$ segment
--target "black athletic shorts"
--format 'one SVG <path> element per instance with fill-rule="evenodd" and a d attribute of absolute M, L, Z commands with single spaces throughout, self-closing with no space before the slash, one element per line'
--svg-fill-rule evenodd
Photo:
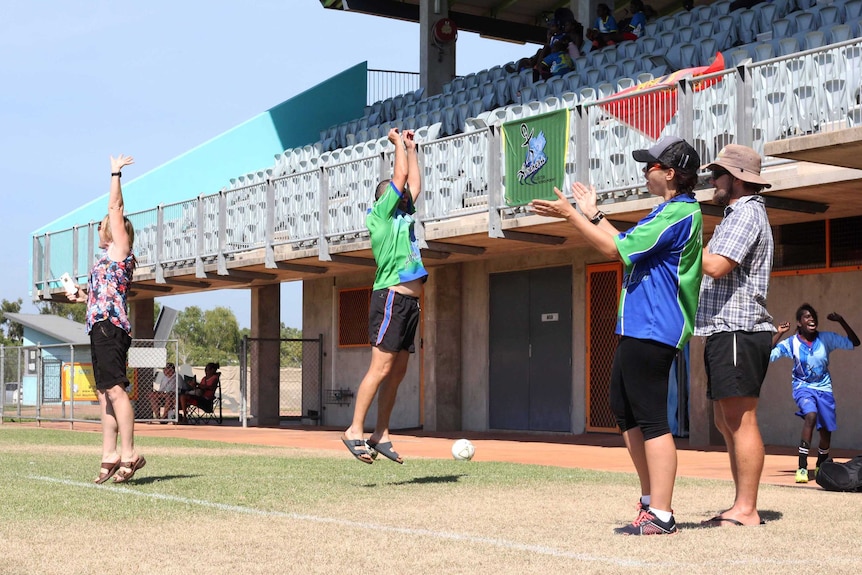
<path fill-rule="evenodd" d="M 670 433 L 667 416 L 668 381 L 671 366 L 678 350 L 674 347 L 654 341 L 623 336 L 619 341 L 613 359 L 610 387 L 610 405 L 620 428 L 623 432 L 639 426 L 645 440 L 650 440 Z"/>
<path fill-rule="evenodd" d="M 385 351 L 396 352 L 405 350 L 411 353 L 415 352 L 414 340 L 420 317 L 420 310 L 418 298 L 401 294 L 387 288 L 373 291 L 371 297 L 369 316 L 369 339 L 371 345 Z"/>
<path fill-rule="evenodd" d="M 772 345 L 772 333 L 767 331 L 757 332 L 733 331 L 735 332 L 718 332 L 707 337 L 704 352 L 704 361 L 707 378 L 707 398 L 715 400 L 737 397 L 758 397 L 767 371 Z"/>
<path fill-rule="evenodd" d="M 131 343 L 131 337 L 126 331 L 116 326 L 107 319 L 94 324 L 90 333 L 92 365 L 97 389 L 101 391 L 106 391 L 115 385 L 128 386 L 129 380 L 126 374 L 128 353 Z"/>

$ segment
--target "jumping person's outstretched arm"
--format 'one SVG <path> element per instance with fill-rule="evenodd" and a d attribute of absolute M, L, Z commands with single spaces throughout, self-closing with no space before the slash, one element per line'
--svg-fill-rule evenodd
<path fill-rule="evenodd" d="M 848 338 L 853 343 L 854 347 L 858 347 L 860 344 L 860 339 L 850 326 L 849 326 L 841 315 L 835 312 L 831 312 L 827 317 L 829 320 L 838 322 L 842 326 L 846 333 Z"/>
<path fill-rule="evenodd" d="M 388 133 L 388 140 L 394 145 L 395 151 L 394 166 L 392 179 L 392 183 L 399 192 L 403 192 L 408 176 L 408 164 L 406 154 L 405 146 L 399 133 L 397 128 L 391 128 Z"/>
<path fill-rule="evenodd" d="M 790 327 L 790 322 L 783 322 L 777 325 L 777 332 L 773 334 L 772 343 L 773 348 L 783 336 L 783 335 L 789 331 Z"/>
<path fill-rule="evenodd" d="M 403 143 L 406 149 L 406 153 L 408 169 L 407 182 L 414 204 L 417 199 L 421 191 L 421 174 L 418 161 L 418 149 L 414 137 L 414 130 L 406 130 L 403 135 Z"/>
<path fill-rule="evenodd" d="M 134 163 L 134 158 L 121 154 L 116 158 L 110 157 L 112 175 L 108 205 L 108 216 L 111 230 L 112 244 L 109 248 L 108 256 L 113 260 L 120 261 L 126 258 L 131 250 L 131 241 L 125 227 L 124 214 L 124 204 L 121 187 L 121 179 L 119 175 L 123 167 Z"/>

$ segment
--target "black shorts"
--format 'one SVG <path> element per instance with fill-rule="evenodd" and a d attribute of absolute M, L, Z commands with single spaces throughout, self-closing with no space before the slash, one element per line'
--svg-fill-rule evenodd
<path fill-rule="evenodd" d="M 396 352 L 405 350 L 411 353 L 415 352 L 414 340 L 420 317 L 420 310 L 418 298 L 397 293 L 388 288 L 372 291 L 369 315 L 369 339 L 371 345 L 385 351 Z"/>
<path fill-rule="evenodd" d="M 621 431 L 625 431 L 637 427 L 641 429 L 645 440 L 653 439 L 670 433 L 667 416 L 668 383 L 671 365 L 677 353 L 677 348 L 654 341 L 622 336 L 618 343 L 613 362 L 610 386 L 610 399 L 611 407 Z"/>
<path fill-rule="evenodd" d="M 707 398 L 715 400 L 737 397 L 759 397 L 761 387 L 767 371 L 772 344 L 772 333 L 767 331 L 757 332 L 733 331 L 735 332 L 719 332 L 711 335 L 707 338 L 704 350 L 704 362 L 707 378 Z"/>
<path fill-rule="evenodd" d="M 116 326 L 107 319 L 94 324 L 90 332 L 91 354 L 93 369 L 97 390 L 106 391 L 115 385 L 128 386 L 129 380 L 126 374 L 128 353 L 131 343 L 131 337 L 126 331 Z"/>

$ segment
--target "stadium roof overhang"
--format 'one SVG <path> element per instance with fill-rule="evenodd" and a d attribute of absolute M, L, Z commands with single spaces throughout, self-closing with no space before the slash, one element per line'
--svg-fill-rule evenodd
<path fill-rule="evenodd" d="M 556 8 L 569 5 L 568 0 L 470 0 L 466 1 L 450 2 L 448 17 L 453 20 L 458 29 L 476 33 L 486 37 L 520 43 L 529 42 L 541 44 L 546 40 L 546 19 Z M 420 0 L 319 0 L 324 8 L 354 12 L 415 22 L 420 22 Z"/>
<path fill-rule="evenodd" d="M 862 170 L 862 126 L 849 127 L 808 135 L 777 140 L 765 143 L 765 151 L 767 155 L 801 161 L 811 162 Z"/>

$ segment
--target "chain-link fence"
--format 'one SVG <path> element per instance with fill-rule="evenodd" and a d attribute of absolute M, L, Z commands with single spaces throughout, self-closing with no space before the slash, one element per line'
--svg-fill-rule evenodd
<path fill-rule="evenodd" d="M 321 423 L 322 364 L 322 339 L 292 339 L 244 338 L 240 354 L 240 388 L 248 391 L 241 395 L 247 399 L 253 392 L 248 384 L 251 380 L 250 373 L 251 367 L 269 359 L 270 350 L 266 344 L 278 343 L 278 361 L 279 417 L 284 420 L 309 420 L 315 423 Z M 242 406 L 242 413 L 247 415 L 247 408 Z"/>
<path fill-rule="evenodd" d="M 0 378 L 3 382 L 4 393 L 0 401 L 0 421 L 7 419 L 46 421 L 99 421 L 101 415 L 95 386 L 90 345 L 57 344 L 30 346 L 0 346 Z M 179 343 L 175 340 L 152 340 L 134 339 L 129 350 L 127 373 L 130 383 L 127 388 L 137 421 L 176 421 L 181 385 L 172 387 L 166 376 L 166 365 L 176 366 Z M 194 378 L 196 368 L 189 366 L 173 367 L 177 373 L 186 373 Z"/>

